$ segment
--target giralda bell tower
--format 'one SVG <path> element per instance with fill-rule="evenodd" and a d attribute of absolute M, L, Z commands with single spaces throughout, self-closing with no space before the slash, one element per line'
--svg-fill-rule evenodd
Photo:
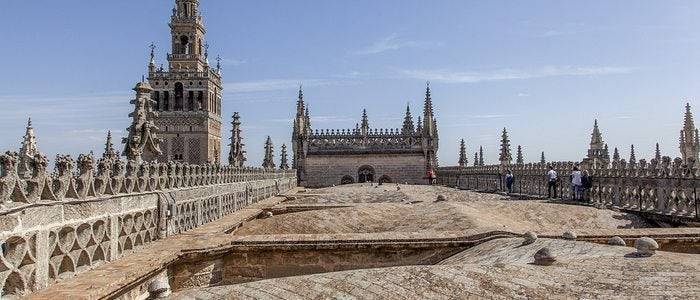
<path fill-rule="evenodd" d="M 221 108 L 222 98 L 221 69 L 218 60 L 216 68 L 210 68 L 208 60 L 208 46 L 205 41 L 205 28 L 199 10 L 199 0 L 177 0 L 172 12 L 170 24 L 171 32 L 171 53 L 167 55 L 168 69 L 157 67 L 154 55 L 155 46 L 151 45 L 151 58 L 148 69 L 149 71 L 148 80 L 154 91 L 152 96 L 158 113 L 155 123 L 163 140 L 161 147 L 163 154 L 158 160 L 162 162 L 171 160 L 185 162 L 193 164 L 218 163 L 221 156 Z"/>

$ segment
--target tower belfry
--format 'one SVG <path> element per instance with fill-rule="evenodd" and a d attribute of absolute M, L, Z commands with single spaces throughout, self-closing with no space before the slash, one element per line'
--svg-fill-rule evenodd
<path fill-rule="evenodd" d="M 163 138 L 162 153 L 157 159 L 162 162 L 172 160 L 196 164 L 217 163 L 221 152 L 221 120 L 222 88 L 220 68 L 210 68 L 208 60 L 208 45 L 205 39 L 206 30 L 199 9 L 199 0 L 176 0 L 169 24 L 171 31 L 171 52 L 167 54 L 168 69 L 156 68 L 155 46 L 151 45 L 151 55 L 148 68 L 148 81 L 153 90 L 154 110 L 159 113 L 154 122 L 160 130 L 159 135 Z"/>

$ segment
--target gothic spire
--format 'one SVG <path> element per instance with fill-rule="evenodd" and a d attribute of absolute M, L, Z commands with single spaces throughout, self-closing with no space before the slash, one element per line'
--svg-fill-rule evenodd
<path fill-rule="evenodd" d="M 368 133 L 369 129 L 369 125 L 367 113 L 365 108 L 363 111 L 361 123 L 361 133 L 364 135 Z"/>
<path fill-rule="evenodd" d="M 656 143 L 655 148 L 655 158 L 657 162 L 661 162 L 661 153 L 659 143 Z"/>
<path fill-rule="evenodd" d="M 265 158 L 264 156 L 262 167 L 268 170 L 270 170 L 275 169 L 274 156 L 274 150 L 271 138 L 269 135 L 265 143 Z"/>
<path fill-rule="evenodd" d="M 421 133 L 423 129 L 421 116 L 418 116 L 417 123 L 416 132 Z"/>
<path fill-rule="evenodd" d="M 698 135 L 698 130 L 695 126 L 693 117 L 691 107 L 687 102 L 685 109 L 683 127 L 680 132 L 679 146 L 681 154 L 683 161 L 687 163 L 691 160 L 698 162 L 700 158 L 700 138 Z"/>
<path fill-rule="evenodd" d="M 517 147 L 516 160 L 516 164 L 524 164 L 524 162 L 521 145 L 518 145 Z"/>
<path fill-rule="evenodd" d="M 31 162 L 36 154 L 40 154 L 38 149 L 36 137 L 34 131 L 32 124 L 31 118 L 28 118 L 27 124 L 24 137 L 21 143 L 21 147 L 19 151 L 19 158 L 18 173 L 20 177 L 27 177 L 32 175 L 33 169 Z"/>
<path fill-rule="evenodd" d="M 630 155 L 628 163 L 631 165 L 635 165 L 636 163 L 636 158 L 635 151 L 633 143 L 630 148 Z"/>
<path fill-rule="evenodd" d="M 407 104 L 405 117 L 401 133 L 404 134 L 410 134 L 414 132 L 415 132 L 415 128 L 412 116 L 410 110 L 410 106 Z"/>
<path fill-rule="evenodd" d="M 424 102 L 423 125 L 423 134 L 426 136 L 437 136 L 437 132 L 436 123 L 434 116 L 430 85 L 428 81 L 426 84 L 425 100 Z"/>
<path fill-rule="evenodd" d="M 542 164 L 546 164 L 545 153 L 543 150 L 541 153 L 540 163 Z"/>
<path fill-rule="evenodd" d="M 618 162 L 620 161 L 620 157 L 619 152 L 617 147 L 614 148 L 613 157 L 613 162 Z"/>
<path fill-rule="evenodd" d="M 246 160 L 245 155 L 244 145 L 242 142 L 242 138 L 240 124 L 241 126 L 240 116 L 238 112 L 234 112 L 232 119 L 231 143 L 229 144 L 230 148 L 229 158 L 228 158 L 230 166 L 241 168 Z"/>
<path fill-rule="evenodd" d="M 105 144 L 105 148 L 102 157 L 105 159 L 113 161 L 119 159 L 119 153 L 114 149 L 112 140 L 112 136 L 111 131 L 108 131 Z"/>
<path fill-rule="evenodd" d="M 506 128 L 504 126 L 502 133 L 500 151 L 499 159 L 502 165 L 508 165 L 512 162 L 512 157 L 510 147 L 510 142 Z"/>
<path fill-rule="evenodd" d="M 155 52 L 156 47 L 154 43 L 152 43 L 149 45 L 150 51 L 150 59 L 148 67 L 150 73 L 151 72 L 155 72 L 156 69 Z"/>
<path fill-rule="evenodd" d="M 286 144 L 283 144 L 281 147 L 281 154 L 280 169 L 284 170 L 288 170 L 289 168 L 288 162 L 287 159 L 287 148 Z"/>
<path fill-rule="evenodd" d="M 459 160 L 458 162 L 460 167 L 466 167 L 468 163 L 466 152 L 466 145 L 464 139 L 462 139 L 460 143 L 459 156 Z"/>
<path fill-rule="evenodd" d="M 594 122 L 594 127 L 591 136 L 590 149 L 593 149 L 598 150 L 603 149 L 604 145 L 604 144 L 601 132 L 600 132 L 597 119 L 595 119 Z"/>
<path fill-rule="evenodd" d="M 136 97 L 129 102 L 134 105 L 134 111 L 128 115 L 132 118 L 132 125 L 127 129 L 128 133 L 128 137 L 123 139 L 125 146 L 123 153 L 129 160 L 134 160 L 140 163 L 144 158 L 148 161 L 154 160 L 161 154 L 160 145 L 161 140 L 156 135 L 158 129 L 153 120 L 158 114 L 152 110 L 155 102 L 150 98 L 153 90 L 147 82 L 143 81 L 136 84 L 133 90 L 136 92 Z"/>
<path fill-rule="evenodd" d="M 479 151 L 479 166 L 482 166 L 486 165 L 484 163 L 484 155 L 483 146 L 480 146 Z"/>
<path fill-rule="evenodd" d="M 474 155 L 474 159 L 473 166 L 479 166 L 479 161 L 478 152 L 475 152 Z"/>

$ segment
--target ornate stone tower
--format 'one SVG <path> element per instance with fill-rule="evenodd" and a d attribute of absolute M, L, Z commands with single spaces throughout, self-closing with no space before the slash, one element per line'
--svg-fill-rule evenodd
<path fill-rule="evenodd" d="M 687 163 L 691 160 L 698 162 L 700 154 L 700 135 L 697 128 L 695 127 L 693 117 L 689 103 L 687 103 L 684 118 L 684 122 L 683 127 L 680 132 L 680 143 L 679 147 L 683 161 Z"/>
<path fill-rule="evenodd" d="M 167 55 L 168 70 L 156 67 L 154 51 L 155 46 L 151 45 L 151 58 L 148 68 L 149 73 L 148 80 L 153 89 L 154 108 L 160 114 L 154 121 L 160 129 L 160 134 L 163 139 L 162 149 L 163 153 L 157 159 L 162 162 L 171 160 L 197 164 L 209 162 L 218 163 L 220 159 L 221 148 L 221 111 L 222 97 L 221 70 L 219 62 L 216 68 L 210 68 L 208 58 L 208 46 L 205 42 L 205 27 L 199 11 L 199 0 L 177 0 L 170 19 L 171 37 L 171 53 Z"/>

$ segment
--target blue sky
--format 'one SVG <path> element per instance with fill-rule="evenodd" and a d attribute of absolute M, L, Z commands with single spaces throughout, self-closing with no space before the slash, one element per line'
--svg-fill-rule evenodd
<path fill-rule="evenodd" d="M 406 103 L 410 103 L 414 116 L 420 114 L 425 82 L 430 79 L 441 138 L 439 156 L 442 165 L 456 164 L 459 138 L 466 138 L 469 154 L 483 144 L 488 162 L 497 161 L 500 130 L 507 126 L 513 145 L 523 144 L 526 161 L 537 161 L 541 150 L 552 160 L 579 160 L 585 155 L 594 118 L 598 118 L 606 142 L 621 149 L 622 156 L 627 158 L 630 144 L 635 144 L 638 159 L 653 156 L 653 144 L 660 141 L 663 155 L 678 156 L 678 139 L 684 103 L 689 101 L 700 114 L 700 1 L 693 1 L 375 1 L 242 1 L 202 0 L 202 7 L 211 55 L 224 58 L 224 135 L 227 139 L 231 113 L 240 111 L 250 165 L 261 164 L 265 136 L 271 135 L 277 148 L 290 140 L 297 86 L 303 82 L 314 128 L 352 128 L 366 107 L 373 127 L 400 127 Z M 66 1 L 31 1 L 5 0 L 0 15 L 0 27 L 5 28 L 0 53 L 3 69 L 0 76 L 0 149 L 18 149 L 27 116 L 32 116 L 41 151 L 52 157 L 57 153 L 100 152 L 107 129 L 121 137 L 129 123 L 131 89 L 145 72 L 150 42 L 156 42 L 159 64 L 170 50 L 168 22 L 174 0 Z"/>

